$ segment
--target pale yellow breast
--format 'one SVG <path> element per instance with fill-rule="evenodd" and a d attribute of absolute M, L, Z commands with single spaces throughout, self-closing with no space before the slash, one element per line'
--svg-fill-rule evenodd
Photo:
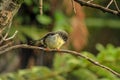
<path fill-rule="evenodd" d="M 53 36 L 47 38 L 45 42 L 46 42 L 47 46 L 48 47 L 52 49 L 58 49 L 65 43 L 63 39 L 57 34 Z"/>

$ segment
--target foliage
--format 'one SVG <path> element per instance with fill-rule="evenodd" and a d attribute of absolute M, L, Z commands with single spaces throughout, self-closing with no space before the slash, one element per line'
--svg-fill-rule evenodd
<path fill-rule="evenodd" d="M 34 67 L 31 69 L 21 70 L 17 72 L 4 74 L 5 75 L 0 75 L 0 79 L 3 80 L 120 80 L 120 79 L 111 73 L 103 69 L 92 64 L 88 61 L 82 58 L 76 57 L 69 54 L 65 54 L 60 56 L 59 54 L 56 54 L 54 60 L 53 68 L 51 69 L 50 69 L 46 67 Z M 94 55 L 88 52 L 82 52 L 82 54 L 91 58 L 107 66 L 108 66 L 114 70 L 120 73 L 120 68 L 119 70 L 120 62 L 120 47 L 115 48 L 113 45 L 109 44 L 105 47 L 100 44 L 99 43 L 96 47 L 99 52 L 98 55 L 94 56 Z"/>
<path fill-rule="evenodd" d="M 120 80 L 120 79 L 111 73 L 103 69 L 92 64 L 86 60 L 81 58 L 76 57 L 68 54 L 63 54 L 65 55 L 61 56 L 58 54 L 56 54 L 54 60 L 53 68 L 51 69 L 50 69 L 46 67 L 34 67 L 31 69 L 27 69 L 18 71 L 13 73 L 1 74 L 0 76 L 0 80 Z M 62 30 L 60 29 L 65 30 L 69 32 L 71 29 L 70 19 L 67 17 L 66 16 L 63 11 L 61 11 L 57 6 L 53 13 L 51 7 L 50 1 L 45 1 L 43 6 L 43 10 L 44 14 L 42 15 L 43 16 L 39 15 L 38 1 L 34 0 L 24 0 L 24 3 L 23 4 L 17 16 L 14 18 L 13 23 L 14 26 L 12 27 L 10 35 L 11 34 L 12 35 L 16 29 L 19 31 L 18 36 L 20 36 L 15 39 L 16 42 L 16 39 L 23 41 L 21 42 L 26 42 L 29 38 L 34 40 L 38 39 L 43 36 L 43 35 L 49 31 Z M 82 54 L 87 56 L 107 66 L 120 73 L 120 68 L 119 70 L 120 62 L 120 47 L 116 48 L 112 45 L 110 45 L 110 44 L 105 47 L 99 44 L 96 47 L 99 52 L 96 56 L 91 53 L 87 52 L 82 52 Z M 86 23 L 88 27 L 93 27 L 92 29 L 95 31 L 94 29 L 98 27 L 98 29 L 101 27 L 108 27 L 118 29 L 119 27 L 119 17 L 116 18 L 116 21 L 112 19 L 115 18 L 107 13 L 106 16 L 103 12 L 96 10 L 98 11 L 93 11 L 86 9 L 87 10 L 86 13 L 87 16 Z M 95 0 L 98 2 L 104 2 L 106 1 Z M 105 19 L 102 18 L 97 18 L 99 17 L 103 16 L 103 14 Z M 95 37 L 93 38 L 94 40 L 92 41 L 95 41 Z M 101 35 L 104 35 L 104 33 L 102 34 L 101 32 Z M 23 1 L 23 0 L 20 0 L 20 2 Z M 92 18 L 94 17 L 98 17 L 96 18 Z M 90 17 L 90 18 L 87 17 L 91 16 Z M 13 0 L 15 1 L 17 0 Z"/>
<path fill-rule="evenodd" d="M 64 30 L 68 32 L 72 29 L 71 28 L 70 20 L 65 17 L 65 14 L 58 10 L 59 11 L 56 11 L 54 15 L 51 17 L 50 15 L 44 14 L 45 15 L 40 15 L 34 12 L 35 13 L 34 17 L 35 15 L 35 20 L 32 21 L 36 23 L 32 23 L 30 18 L 29 15 L 25 16 L 24 20 L 21 16 L 17 16 L 15 21 L 14 22 L 14 27 L 13 26 L 11 30 L 11 34 L 13 30 L 14 32 L 14 29 L 18 30 L 19 31 L 18 35 L 19 37 L 20 35 L 19 40 L 23 42 L 27 41 L 28 38 L 33 39 L 31 40 L 39 39 L 45 34 L 50 31 Z M 49 26 L 52 25 L 54 26 Z"/>
<path fill-rule="evenodd" d="M 91 27 L 98 28 L 103 28 L 104 27 L 111 28 L 115 29 L 113 28 L 118 29 L 120 28 L 120 26 L 119 22 L 120 22 L 118 19 L 114 20 L 116 19 L 112 20 L 114 19 L 108 19 L 94 18 L 87 18 L 86 21 L 87 26 L 93 28 Z M 96 21 L 97 21 L 97 22 L 96 23 Z M 91 23 L 92 23 L 92 24 L 91 25 Z"/>

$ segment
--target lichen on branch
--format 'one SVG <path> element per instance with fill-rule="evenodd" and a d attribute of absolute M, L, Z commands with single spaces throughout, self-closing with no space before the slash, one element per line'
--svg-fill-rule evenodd
<path fill-rule="evenodd" d="M 0 28 L 4 28 L 5 26 L 9 25 L 12 20 L 14 16 L 17 12 L 20 7 L 21 3 L 22 5 L 23 0 L 0 0 Z"/>

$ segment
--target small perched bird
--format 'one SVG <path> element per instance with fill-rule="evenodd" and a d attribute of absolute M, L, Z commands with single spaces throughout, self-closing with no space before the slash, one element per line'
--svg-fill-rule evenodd
<path fill-rule="evenodd" d="M 68 39 L 68 33 L 64 31 L 58 31 L 54 32 L 50 32 L 46 34 L 46 35 L 41 38 L 41 39 L 30 42 L 30 45 L 33 45 L 41 47 L 46 48 L 46 50 L 52 49 L 56 49 L 59 50 L 63 44 L 65 44 Z M 36 63 L 35 61 L 36 65 L 48 66 L 51 67 L 50 63 L 51 64 L 52 64 L 54 53 L 55 52 L 47 52 L 43 50 L 39 51 L 35 50 L 34 53 L 41 53 L 39 54 L 35 54 L 35 59 Z M 51 54 L 46 54 L 49 53 Z"/>
<path fill-rule="evenodd" d="M 50 32 L 44 36 L 44 37 L 39 40 L 38 40 L 36 44 L 40 46 L 42 46 L 46 48 L 55 49 L 60 49 L 60 47 L 64 44 L 65 44 L 68 39 L 68 33 L 64 31 L 58 31 L 54 32 Z"/>

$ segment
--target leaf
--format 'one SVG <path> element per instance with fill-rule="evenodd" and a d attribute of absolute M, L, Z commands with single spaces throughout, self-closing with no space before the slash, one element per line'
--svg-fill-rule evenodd
<path fill-rule="evenodd" d="M 114 19 L 115 20 L 108 18 L 87 18 L 86 21 L 87 26 L 90 27 L 99 27 L 100 28 L 105 27 L 109 28 L 107 27 L 112 28 L 116 28 L 116 29 L 120 28 L 120 26 L 119 22 L 120 22 L 117 18 L 116 20 Z M 96 21 L 97 21 L 97 22 L 96 23 Z M 91 25 L 91 23 L 92 23 L 92 24 Z"/>
<path fill-rule="evenodd" d="M 70 70 L 77 66 L 79 63 L 79 61 L 73 56 L 68 54 L 64 54 L 64 57 L 63 55 L 61 60 L 61 56 L 60 56 L 56 54 L 54 61 L 53 68 L 54 66 L 54 70 L 61 71 L 66 72 L 64 71 Z M 74 64 L 74 62 L 75 62 L 75 63 Z"/>
<path fill-rule="evenodd" d="M 32 3 L 32 0 L 24 0 L 24 1 L 29 7 Z"/>
<path fill-rule="evenodd" d="M 52 21 L 52 20 L 49 16 L 45 15 L 37 15 L 36 18 L 39 23 L 46 25 L 50 24 Z"/>
<path fill-rule="evenodd" d="M 86 69 L 79 69 L 75 71 L 71 74 L 73 74 L 75 78 L 78 78 L 75 80 L 97 80 L 97 76 L 93 73 L 90 71 Z"/>
<path fill-rule="evenodd" d="M 68 18 L 64 15 L 65 14 L 60 11 L 56 11 L 54 16 L 55 20 L 55 24 L 53 30 L 54 31 L 60 30 L 64 30 L 70 32 L 71 30 L 71 25 L 69 21 L 71 20 L 68 19 L 66 19 Z"/>
<path fill-rule="evenodd" d="M 101 51 L 105 49 L 103 45 L 101 44 L 96 44 L 96 49 L 99 51 Z"/>

